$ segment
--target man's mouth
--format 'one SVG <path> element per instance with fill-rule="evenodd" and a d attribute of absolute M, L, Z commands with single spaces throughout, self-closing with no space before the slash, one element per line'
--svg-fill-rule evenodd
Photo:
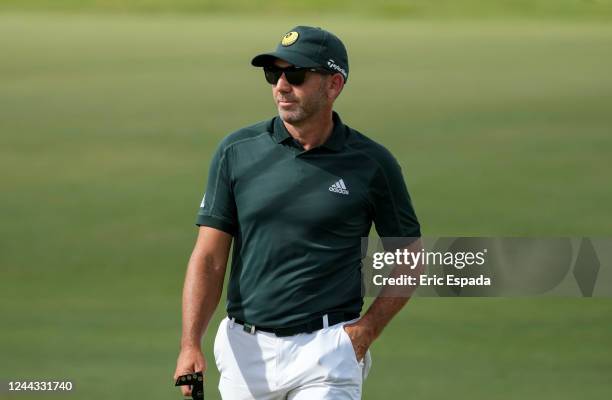
<path fill-rule="evenodd" d="M 297 102 L 291 100 L 285 99 L 279 99 L 278 102 L 279 105 L 282 106 L 288 106 L 295 103 Z"/>

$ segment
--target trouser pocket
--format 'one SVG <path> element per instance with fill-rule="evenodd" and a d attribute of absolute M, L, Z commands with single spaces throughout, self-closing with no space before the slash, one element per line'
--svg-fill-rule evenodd
<path fill-rule="evenodd" d="M 223 345 L 225 338 L 227 334 L 226 329 L 227 331 L 227 317 L 222 319 L 217 330 L 214 340 L 213 345 L 213 351 L 215 362 L 219 371 L 222 369 L 221 362 L 221 358 L 223 351 Z"/>
<path fill-rule="evenodd" d="M 340 334 L 349 354 L 356 364 L 359 365 L 360 363 L 355 352 L 352 341 L 350 337 L 344 328 L 344 324 L 343 324 L 339 327 L 340 333 Z"/>

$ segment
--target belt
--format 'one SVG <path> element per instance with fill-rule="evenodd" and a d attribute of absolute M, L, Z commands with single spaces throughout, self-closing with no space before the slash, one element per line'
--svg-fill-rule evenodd
<path fill-rule="evenodd" d="M 359 313 L 353 313 L 335 312 L 333 313 L 329 313 L 305 323 L 287 327 L 275 328 L 256 326 L 247 322 L 235 318 L 229 317 L 234 322 L 243 326 L 243 330 L 248 333 L 254 334 L 258 331 L 273 333 L 279 337 L 291 336 L 302 333 L 309 333 L 343 322 L 355 319 L 359 317 Z"/>

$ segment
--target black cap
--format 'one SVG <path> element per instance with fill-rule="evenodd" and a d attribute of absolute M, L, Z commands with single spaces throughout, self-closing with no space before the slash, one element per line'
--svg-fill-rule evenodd
<path fill-rule="evenodd" d="M 258 55 L 252 59 L 251 63 L 253 66 L 260 67 L 270 65 L 276 58 L 284 60 L 298 67 L 309 68 L 323 68 L 343 75 L 345 82 L 348 78 L 349 69 L 347 52 L 345 47 L 339 38 L 330 32 L 317 27 L 301 26 L 296 26 L 283 36 L 275 51 Z"/>

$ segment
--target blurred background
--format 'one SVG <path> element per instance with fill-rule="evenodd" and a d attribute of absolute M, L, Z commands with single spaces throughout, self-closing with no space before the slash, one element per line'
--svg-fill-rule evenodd
<path fill-rule="evenodd" d="M 227 0 L 0 0 L 0 311 L 0 379 L 68 379 L 75 383 L 74 399 L 181 398 L 172 381 L 180 335 L 180 300 L 185 267 L 196 236 L 195 217 L 205 186 L 210 157 L 221 138 L 234 130 L 275 115 L 270 89 L 261 72 L 248 64 L 253 55 L 273 48 L 284 33 L 297 24 L 319 25 L 341 36 L 349 51 L 351 78 L 335 107 L 345 122 L 391 149 L 401 164 L 426 236 L 611 236 L 612 166 L 612 0 L 458 0 L 310 1 L 306 2 Z M 547 399 L 605 399 L 612 390 L 612 300 L 555 298 L 489 299 L 414 298 L 373 346 L 373 369 L 364 387 L 364 399 Z M 223 308 L 223 302 L 203 343 L 208 359 L 206 398 L 219 399 L 211 341 Z"/>

